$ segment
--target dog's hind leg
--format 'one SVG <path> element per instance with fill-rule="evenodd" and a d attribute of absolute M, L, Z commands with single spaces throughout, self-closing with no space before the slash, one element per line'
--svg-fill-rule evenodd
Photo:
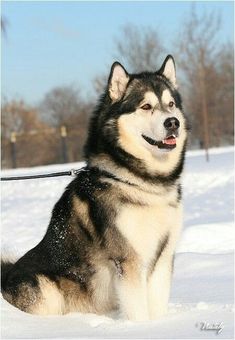
<path fill-rule="evenodd" d="M 45 315 L 49 315 L 64 314 L 64 298 L 61 292 L 58 288 L 55 282 L 52 281 L 45 276 L 41 275 L 38 278 L 40 293 L 37 303 L 33 306 L 32 313 L 34 314 Z"/>
<path fill-rule="evenodd" d="M 3 297 L 10 303 L 21 310 L 28 313 L 42 315 L 63 314 L 64 306 L 64 300 L 62 295 L 54 282 L 53 282 L 46 277 L 42 275 L 36 276 L 25 276 L 19 280 L 19 278 L 13 276 L 7 281 L 5 286 L 2 290 Z"/>

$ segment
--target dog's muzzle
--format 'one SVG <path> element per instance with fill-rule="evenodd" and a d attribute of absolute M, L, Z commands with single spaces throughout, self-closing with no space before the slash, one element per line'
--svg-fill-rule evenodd
<path fill-rule="evenodd" d="M 170 117 L 165 120 L 163 124 L 165 128 L 167 131 L 166 138 L 162 139 L 164 140 L 158 141 L 156 140 L 143 134 L 142 135 L 146 142 L 153 146 L 157 146 L 160 149 L 172 150 L 173 149 L 176 147 L 176 139 L 178 136 L 179 135 L 178 130 L 180 126 L 180 123 L 178 119 L 174 117 Z"/>

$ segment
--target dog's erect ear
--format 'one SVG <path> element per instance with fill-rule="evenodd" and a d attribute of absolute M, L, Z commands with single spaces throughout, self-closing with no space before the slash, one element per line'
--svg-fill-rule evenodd
<path fill-rule="evenodd" d="M 173 57 L 170 55 L 168 55 L 164 61 L 160 69 L 157 73 L 159 73 L 165 76 L 171 82 L 174 87 L 177 87 L 176 78 L 176 74 L 175 63 Z"/>
<path fill-rule="evenodd" d="M 126 89 L 129 80 L 129 76 L 127 72 L 121 64 L 117 62 L 116 62 L 112 65 L 108 83 L 108 85 L 109 95 L 112 100 L 113 101 L 117 101 L 121 99 Z"/>

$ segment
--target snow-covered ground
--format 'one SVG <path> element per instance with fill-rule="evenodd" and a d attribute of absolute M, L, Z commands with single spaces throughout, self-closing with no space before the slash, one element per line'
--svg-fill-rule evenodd
<path fill-rule="evenodd" d="M 39 339 L 58 338 L 62 339 L 77 338 L 157 338 L 161 339 L 204 338 L 233 338 L 233 280 L 234 276 L 233 263 L 234 232 L 233 213 L 234 172 L 233 163 L 233 147 L 210 150 L 210 162 L 206 163 L 203 151 L 194 151 L 188 152 L 183 180 L 185 209 L 184 228 L 177 250 L 171 295 L 168 315 L 157 321 L 137 323 L 118 319 L 116 315 L 103 316 L 75 313 L 63 316 L 52 316 L 44 317 L 29 315 L 18 310 L 2 299 L 2 337 L 6 339 Z M 8 182 L 2 183 L 2 249 L 3 253 L 18 257 L 38 243 L 45 232 L 53 206 L 62 193 L 66 184 L 72 179 L 68 177 L 59 178 Z M 67 164 L 33 168 L 3 171 L 2 175 L 6 176 L 18 174 L 41 173 L 76 168 L 81 164 Z M 205 329 L 210 327 L 218 329 Z"/>

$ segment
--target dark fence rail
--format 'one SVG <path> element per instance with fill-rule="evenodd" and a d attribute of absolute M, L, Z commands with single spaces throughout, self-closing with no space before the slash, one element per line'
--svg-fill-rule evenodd
<path fill-rule="evenodd" d="M 2 138 L 1 143 L 2 154 L 1 161 L 2 168 L 14 168 L 61 163 L 74 162 L 82 160 L 83 152 L 83 146 L 85 138 L 85 132 L 79 130 L 74 127 L 73 129 L 62 126 L 59 128 L 55 128 L 40 130 L 32 130 L 30 131 L 17 133 L 14 131 L 10 134 L 10 138 Z"/>

